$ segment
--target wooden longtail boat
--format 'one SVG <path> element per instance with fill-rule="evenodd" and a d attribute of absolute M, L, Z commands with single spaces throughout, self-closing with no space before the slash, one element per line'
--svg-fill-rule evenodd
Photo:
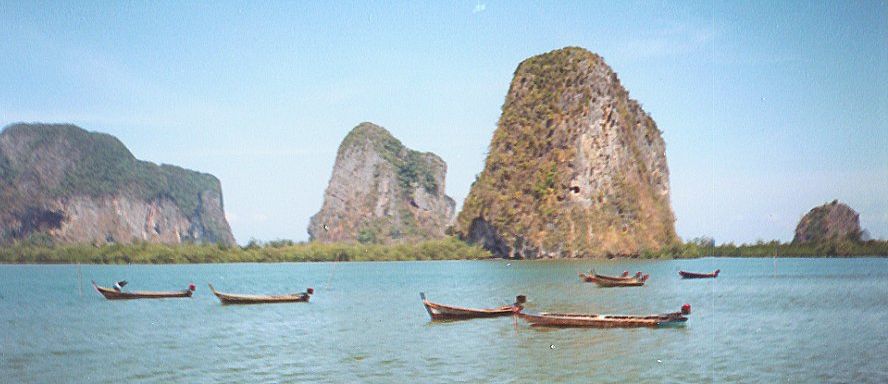
<path fill-rule="evenodd" d="M 624 272 L 623 275 L 619 276 L 619 277 L 597 274 L 593 272 L 594 277 L 601 280 L 622 281 L 627 281 L 638 280 L 643 278 L 642 272 L 638 272 L 633 276 L 628 276 L 628 272 Z"/>
<path fill-rule="evenodd" d="M 212 284 L 208 284 L 213 294 L 220 300 L 222 304 L 250 304 L 279 303 L 308 302 L 314 291 L 313 288 L 307 288 L 306 292 L 280 295 L 255 295 L 237 294 L 223 293 L 215 290 Z"/>
<path fill-rule="evenodd" d="M 597 278 L 611 280 L 625 280 L 638 279 L 642 277 L 642 272 L 638 272 L 633 276 L 629 276 L 629 272 L 625 271 L 619 276 L 612 276 L 597 274 L 593 269 L 591 273 Z"/>
<path fill-rule="evenodd" d="M 682 271 L 679 271 L 680 276 L 685 279 L 689 279 L 712 278 L 716 278 L 720 272 L 720 268 L 711 273 L 698 273 Z"/>
<path fill-rule="evenodd" d="M 130 292 L 118 291 L 114 289 L 98 286 L 95 281 L 92 281 L 94 288 L 108 300 L 148 299 L 175 298 L 182 298 L 191 297 L 196 288 L 193 283 L 189 285 L 188 289 L 180 291 L 138 291 Z"/>
<path fill-rule="evenodd" d="M 516 304 L 489 309 L 478 309 L 461 307 L 445 305 L 431 302 L 427 300 L 425 294 L 421 291 L 420 296 L 424 305 L 432 320 L 451 320 L 490 317 L 509 316 L 523 308 L 522 304 L 526 302 L 526 297 L 522 295 L 516 297 Z"/>
<path fill-rule="evenodd" d="M 591 275 L 587 275 L 583 273 L 579 273 L 580 279 L 585 282 L 592 282 L 601 287 L 628 287 L 643 286 L 650 275 L 644 275 L 638 278 L 634 277 L 622 278 L 616 278 L 607 276 L 603 276 L 595 274 Z"/>
<path fill-rule="evenodd" d="M 605 328 L 661 327 L 682 324 L 687 321 L 686 315 L 690 315 L 690 304 L 684 304 L 679 312 L 650 315 L 611 315 L 567 313 L 547 313 L 531 314 L 516 312 L 517 316 L 529 322 L 532 326 L 547 327 L 582 327 Z"/>

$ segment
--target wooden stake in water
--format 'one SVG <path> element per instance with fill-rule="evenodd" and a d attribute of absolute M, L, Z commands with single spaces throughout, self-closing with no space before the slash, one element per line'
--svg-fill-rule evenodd
<path fill-rule="evenodd" d="M 82 273 L 79 261 L 77 264 L 78 278 L 78 284 L 79 292 L 81 297 L 83 296 L 82 281 Z"/>
<path fill-rule="evenodd" d="M 336 263 L 337 265 L 338 261 L 333 261 L 331 264 L 331 269 L 330 274 L 326 283 L 325 290 L 329 290 L 332 281 L 335 275 Z"/>

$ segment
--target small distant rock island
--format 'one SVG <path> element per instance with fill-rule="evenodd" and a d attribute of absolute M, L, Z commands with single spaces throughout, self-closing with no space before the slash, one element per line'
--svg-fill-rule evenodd
<path fill-rule="evenodd" d="M 614 72 L 601 57 L 582 48 L 568 47 L 532 57 L 521 62 L 516 70 L 488 151 L 485 167 L 473 184 L 455 225 L 455 232 L 464 240 L 482 245 L 496 256 L 511 258 L 551 258 L 629 256 L 677 242 L 669 193 L 669 173 L 661 130 L 636 100 L 631 99 Z"/>
<path fill-rule="evenodd" d="M 841 241 L 861 242 L 862 232 L 859 222 L 859 214 L 847 205 L 836 200 L 814 208 L 804 215 L 797 225 L 793 242 L 795 244 L 814 244 Z"/>
<path fill-rule="evenodd" d="M 94 244 L 146 242 L 173 244 L 186 243 L 212 243 L 234 245 L 235 241 L 224 215 L 221 186 L 216 177 L 170 165 L 161 165 L 139 160 L 116 138 L 107 134 L 87 131 L 70 124 L 19 124 L 8 125 L 0 133 L 0 243 L 40 238 L 56 243 L 87 243 Z"/>
<path fill-rule="evenodd" d="M 322 209 L 310 219 L 308 230 L 311 241 L 328 242 L 352 242 L 386 244 L 444 238 L 446 227 L 452 223 L 455 210 L 455 201 L 445 194 L 446 163 L 435 154 L 418 152 L 406 147 L 385 129 L 372 123 L 364 122 L 355 127 L 344 139 L 339 147 L 331 178 L 325 193 Z"/>

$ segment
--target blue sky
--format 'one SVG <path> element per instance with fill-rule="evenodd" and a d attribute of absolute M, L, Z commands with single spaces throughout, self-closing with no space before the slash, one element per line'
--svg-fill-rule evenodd
<path fill-rule="evenodd" d="M 437 153 L 448 163 L 447 190 L 460 206 L 483 162 L 514 68 L 526 57 L 567 46 L 581 46 L 602 55 L 629 91 L 655 119 L 666 140 L 677 232 L 686 239 L 707 234 L 720 242 L 751 242 L 762 239 L 790 240 L 797 220 L 812 207 L 838 198 L 860 212 L 862 225 L 878 238 L 888 238 L 888 8 L 886 1 L 854 2 L 533 2 L 219 2 L 4 2 L 0 4 L 0 126 L 19 121 L 68 122 L 118 136 L 139 159 L 174 164 L 216 175 L 222 182 L 226 211 L 237 240 L 306 239 L 308 218 L 320 208 L 339 142 L 352 127 L 367 120 L 384 126 L 411 148 Z"/>

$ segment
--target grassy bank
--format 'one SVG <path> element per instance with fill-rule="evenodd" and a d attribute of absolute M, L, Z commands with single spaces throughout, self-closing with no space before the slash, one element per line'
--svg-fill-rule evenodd
<path fill-rule="evenodd" d="M 641 256 L 645 258 L 693 258 L 711 256 L 722 257 L 857 257 L 888 256 L 888 241 L 880 241 L 873 240 L 864 242 L 852 242 L 848 241 L 828 242 L 816 244 L 794 244 L 775 241 L 736 245 L 732 243 L 717 245 L 696 243 L 692 242 L 670 246 L 657 251 L 646 251 Z"/>
<path fill-rule="evenodd" d="M 118 244 L 99 246 L 85 245 L 53 245 L 44 243 L 22 242 L 10 245 L 0 246 L 0 263 L 33 263 L 146 264 L 255 262 L 379 261 L 486 259 L 493 256 L 479 246 L 472 246 L 453 238 L 397 245 L 297 243 L 286 240 L 259 243 L 254 241 L 243 247 L 230 247 L 192 244 L 170 245 L 143 243 L 124 245 Z M 692 242 L 674 245 L 655 251 L 645 251 L 638 257 L 651 259 L 694 258 L 711 256 L 722 257 L 845 257 L 888 256 L 888 241 L 842 242 L 802 245 L 772 241 L 737 245 L 731 243 L 719 245 Z"/>
<path fill-rule="evenodd" d="M 96 247 L 91 245 L 58 245 L 19 243 L 0 247 L 0 263 L 65 263 L 110 264 L 214 263 L 233 262 L 299 262 L 322 261 L 391 261 L 465 259 L 483 259 L 492 257 L 490 253 L 477 246 L 472 246 L 452 238 L 410 244 L 392 245 L 296 243 L 289 241 L 275 241 L 264 244 L 253 242 L 244 247 L 227 247 L 212 245 L 170 245 L 143 243 L 127 245 L 115 244 Z"/>

